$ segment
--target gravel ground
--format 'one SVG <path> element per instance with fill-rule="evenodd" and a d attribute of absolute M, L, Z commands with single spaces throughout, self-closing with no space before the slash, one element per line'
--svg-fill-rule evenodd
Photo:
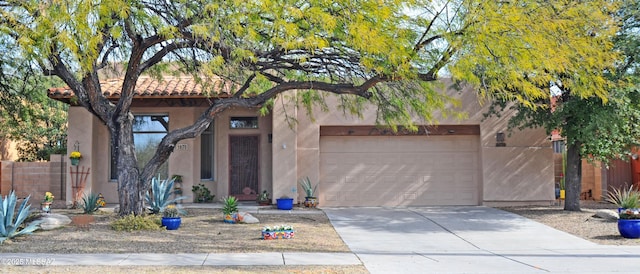
<path fill-rule="evenodd" d="M 135 231 L 131 232 L 115 231 L 110 228 L 110 223 L 117 218 L 115 213 L 94 214 L 95 221 L 86 228 L 81 228 L 71 225 L 58 229 L 47 231 L 37 231 L 31 235 L 13 239 L 0 246 L 0 252 L 55 253 L 230 253 L 253 252 L 349 252 L 349 249 L 336 232 L 323 212 L 319 210 L 313 213 L 301 214 L 252 214 L 261 221 L 257 224 L 227 224 L 223 222 L 223 216 L 220 209 L 187 209 L 189 214 L 182 217 L 182 224 L 178 230 Z M 294 239 L 286 240 L 261 240 L 261 231 L 263 226 L 284 225 L 292 225 L 296 231 Z M 70 216 L 80 215 L 80 210 L 54 210 L 54 213 L 63 213 Z"/>
<path fill-rule="evenodd" d="M 95 221 L 86 228 L 79 228 L 73 225 L 49 231 L 37 231 L 31 235 L 6 241 L 0 248 L 0 253 L 225 253 L 254 252 L 351 252 L 332 226 L 324 213 L 316 209 L 297 208 L 294 212 L 308 211 L 312 210 L 317 212 L 301 214 L 252 214 L 260 220 L 260 224 L 224 224 L 220 209 L 188 209 L 189 214 L 182 217 L 182 224 L 178 230 L 168 230 L 123 232 L 113 231 L 108 224 L 116 218 L 115 214 L 102 212 L 94 215 Z M 175 273 L 369 273 L 363 265 L 331 266 L 314 265 L 316 266 L 238 266 L 234 267 L 210 266 L 109 266 L 107 273 L 152 273 L 156 274 Z M 95 273 L 105 271 L 104 267 L 96 266 L 20 266 L 0 265 L 0 273 Z M 262 240 L 260 232 L 263 226 L 273 226 L 283 224 L 292 225 L 296 232 L 294 239 L 282 240 Z M 54 213 L 62 213 L 71 217 L 80 215 L 80 210 L 70 210 L 54 209 Z"/>
<path fill-rule="evenodd" d="M 514 213 L 577 236 L 599 244 L 608 245 L 640 245 L 640 239 L 628 239 L 621 237 L 617 229 L 617 221 L 594 217 L 597 210 L 606 209 L 615 210 L 615 206 L 611 204 L 607 203 L 591 201 L 581 201 L 581 212 L 574 212 L 564 211 L 561 205 L 544 207 L 540 206 L 518 207 L 505 207 L 500 209 Z"/>
<path fill-rule="evenodd" d="M 109 229 L 109 223 L 116 218 L 114 214 L 103 213 L 95 216 L 97 220 L 86 230 L 71 226 L 51 231 L 39 231 L 30 236 L 17 238 L 0 246 L 0 253 L 16 252 L 71 253 L 114 253 L 137 252 L 151 253 L 256 252 L 349 252 L 348 248 L 334 230 L 324 213 L 310 214 L 256 214 L 261 224 L 223 224 L 220 209 L 189 209 L 189 216 L 183 217 L 183 225 L 176 231 L 160 230 L 156 231 L 118 232 Z M 587 201 L 581 203 L 582 212 L 565 212 L 561 206 L 540 206 L 506 207 L 500 209 L 511 212 L 599 244 L 608 245 L 640 245 L 640 239 L 625 239 L 618 234 L 616 222 L 594 217 L 596 210 L 603 209 L 615 209 L 611 204 Z M 109 267 L 109 273 L 257 273 L 368 273 L 362 264 L 354 266 L 292 266 L 186 267 Z M 45 273 L 93 272 L 101 271 L 101 267 L 75 266 L 0 266 L 0 272 Z M 261 226 L 284 224 L 293 225 L 296 229 L 296 239 L 267 241 L 260 239 Z M 72 216 L 79 215 L 79 211 L 67 210 L 55 210 Z"/>

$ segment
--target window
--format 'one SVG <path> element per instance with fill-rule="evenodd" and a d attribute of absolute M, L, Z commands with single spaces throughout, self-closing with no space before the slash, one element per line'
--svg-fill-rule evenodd
<path fill-rule="evenodd" d="M 257 129 L 258 127 L 258 118 L 256 117 L 231 117 L 230 120 L 230 128 L 233 129 Z"/>
<path fill-rule="evenodd" d="M 554 141 L 552 142 L 553 148 L 554 153 L 563 153 L 565 149 L 565 145 L 564 140 L 557 140 L 559 141 Z"/>
<path fill-rule="evenodd" d="M 201 135 L 201 157 L 200 161 L 201 174 L 200 176 L 202 180 L 213 180 L 214 160 L 214 121 L 209 126 Z"/>
<path fill-rule="evenodd" d="M 169 119 L 168 115 L 134 115 L 133 128 L 134 142 L 138 163 L 138 167 L 141 168 L 148 163 L 153 156 L 162 138 L 167 134 L 169 125 Z M 111 152 L 111 169 L 110 176 L 112 180 L 117 180 L 117 163 L 115 157 L 116 154 L 112 145 Z M 162 178 L 168 178 L 168 163 L 164 162 L 157 172 Z"/>

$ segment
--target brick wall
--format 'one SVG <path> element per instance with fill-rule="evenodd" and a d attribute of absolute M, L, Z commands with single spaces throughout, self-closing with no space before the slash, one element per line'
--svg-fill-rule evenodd
<path fill-rule="evenodd" d="M 66 199 L 65 187 L 66 174 L 64 173 L 66 169 L 66 162 L 60 161 L 62 157 L 57 157 L 51 162 L 22 162 L 2 161 L 0 167 L 0 193 L 4 196 L 9 194 L 12 189 L 20 199 L 31 195 L 31 201 L 39 201 L 44 197 L 44 193 L 48 191 L 53 193 L 55 200 L 62 200 Z"/>

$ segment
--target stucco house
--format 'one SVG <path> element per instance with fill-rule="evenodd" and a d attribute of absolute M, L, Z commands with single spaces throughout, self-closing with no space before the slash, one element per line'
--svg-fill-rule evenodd
<path fill-rule="evenodd" d="M 320 206 L 398 206 L 457 205 L 550 204 L 554 199 L 553 154 L 550 141 L 543 130 L 533 129 L 507 133 L 508 115 L 484 119 L 483 114 L 489 103 L 480 104 L 475 91 L 446 89 L 447 93 L 460 99 L 462 110 L 469 114 L 466 120 L 439 118 L 439 125 L 421 125 L 419 132 L 393 132 L 375 127 L 375 110 L 371 107 L 362 118 L 347 116 L 334 108 L 336 97 L 328 96 L 329 112 L 316 111 L 313 119 L 287 101 L 291 92 L 279 96 L 270 114 L 261 117 L 255 109 L 230 109 L 221 114 L 201 137 L 180 141 L 167 163 L 165 174 L 182 174 L 184 194 L 191 195 L 191 186 L 202 184 L 213 191 L 217 198 L 233 194 L 242 200 L 253 200 L 257 192 L 267 190 L 273 199 L 288 195 L 299 201 L 305 197 L 298 185 L 299 178 L 308 177 L 319 184 L 318 192 Z M 138 82 L 132 110 L 139 122 L 134 130 L 139 159 L 144 159 L 145 145 L 150 145 L 167 131 L 189 125 L 203 112 L 212 98 L 203 94 L 200 87 L 190 77 L 166 77 L 161 81 L 143 76 Z M 69 153 L 77 146 L 84 156 L 79 165 L 90 169 L 86 190 L 103 194 L 108 202 L 117 202 L 117 187 L 107 127 L 83 108 L 73 104 L 73 93 L 67 88 L 50 88 L 48 92 L 49 97 L 70 104 L 68 137 Z M 115 79 L 102 82 L 102 90 L 108 98 L 117 99 L 122 80 Z M 299 122 L 293 125 L 285 120 L 285 113 Z M 72 193 L 69 184 L 66 192 Z"/>

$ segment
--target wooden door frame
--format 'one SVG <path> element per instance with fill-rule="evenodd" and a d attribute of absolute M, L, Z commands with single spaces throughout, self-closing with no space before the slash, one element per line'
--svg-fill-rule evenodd
<path fill-rule="evenodd" d="M 255 200 L 260 189 L 261 185 L 261 150 L 260 152 L 261 144 L 261 134 L 228 134 L 228 163 L 227 173 L 229 179 L 228 184 L 228 196 L 233 195 L 240 200 Z M 257 187 L 256 192 L 248 195 L 244 195 L 232 194 L 232 184 L 232 152 L 231 137 L 257 137 L 257 167 Z"/>

